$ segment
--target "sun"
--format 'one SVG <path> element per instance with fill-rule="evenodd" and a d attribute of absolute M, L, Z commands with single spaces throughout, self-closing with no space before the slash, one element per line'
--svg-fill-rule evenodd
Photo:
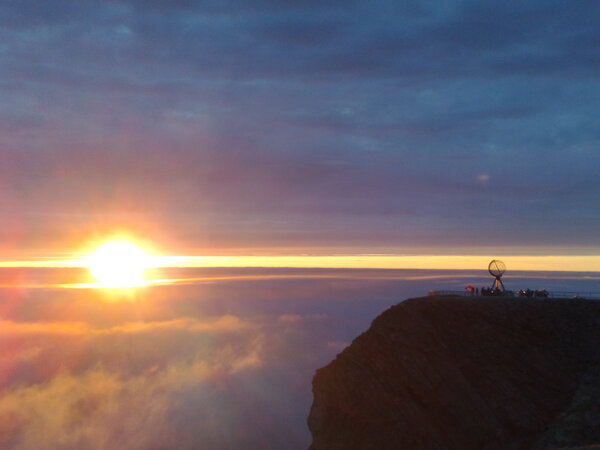
<path fill-rule="evenodd" d="M 91 274 L 97 281 L 101 287 L 114 288 L 124 288 L 141 286 L 145 284 L 144 274 L 146 269 L 151 266 L 151 257 L 139 246 L 131 242 L 124 240 L 111 240 L 99 246 L 93 252 L 86 260 L 86 264 Z"/>

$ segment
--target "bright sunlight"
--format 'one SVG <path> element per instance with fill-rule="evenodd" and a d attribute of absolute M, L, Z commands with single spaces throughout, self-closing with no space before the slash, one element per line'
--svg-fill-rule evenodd
<path fill-rule="evenodd" d="M 123 288 L 136 287 L 144 285 L 144 274 L 146 269 L 151 266 L 151 256 L 146 253 L 142 248 L 130 242 L 122 240 L 113 240 L 103 244 L 94 251 L 86 260 L 88 269 L 92 275 L 98 282 L 101 287 L 112 288 Z"/>

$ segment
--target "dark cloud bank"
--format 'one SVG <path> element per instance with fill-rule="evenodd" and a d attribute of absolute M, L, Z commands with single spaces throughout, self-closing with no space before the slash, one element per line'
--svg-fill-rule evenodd
<path fill-rule="evenodd" d="M 91 232 L 117 223 L 147 229 L 149 234 L 177 235 L 182 243 L 200 248 L 305 247 L 404 248 L 408 246 L 483 245 L 493 237 L 502 245 L 547 245 L 598 246 L 598 129 L 599 5 L 589 1 L 328 2 L 60 1 L 48 2 L 30 0 L 0 4 L 0 100 L 0 213 L 8 222 L 2 233 L 14 242 L 41 246 L 70 234 L 70 228 Z"/>

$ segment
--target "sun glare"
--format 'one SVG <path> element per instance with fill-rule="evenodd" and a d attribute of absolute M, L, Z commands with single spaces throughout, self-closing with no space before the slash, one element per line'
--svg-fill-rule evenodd
<path fill-rule="evenodd" d="M 87 259 L 87 266 L 91 274 L 97 281 L 101 287 L 112 288 L 122 288 L 135 287 L 144 285 L 144 275 L 145 271 L 150 265 L 150 261 L 151 257 L 140 247 L 128 241 L 115 240 L 104 243 L 93 252 Z"/>

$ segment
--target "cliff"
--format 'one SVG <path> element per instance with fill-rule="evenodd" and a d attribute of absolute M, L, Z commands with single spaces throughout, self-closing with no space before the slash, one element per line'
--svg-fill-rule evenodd
<path fill-rule="evenodd" d="M 313 439 L 310 450 L 393 449 L 462 449 L 543 449 L 588 447 L 600 443 L 600 301 L 470 297 L 426 297 L 408 300 L 390 308 L 374 320 L 369 330 L 358 337 L 327 366 L 318 370 L 313 380 L 313 403 L 308 420 Z"/>

